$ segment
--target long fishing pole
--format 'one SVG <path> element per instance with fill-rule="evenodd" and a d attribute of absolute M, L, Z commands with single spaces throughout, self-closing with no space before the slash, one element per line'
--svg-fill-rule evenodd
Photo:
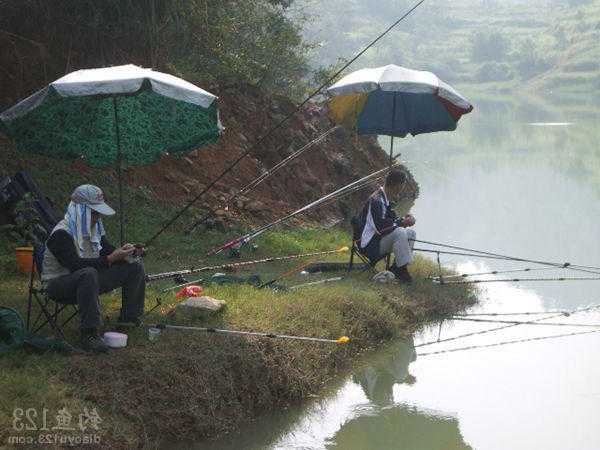
<path fill-rule="evenodd" d="M 479 335 L 487 334 L 492 332 L 514 327 L 522 325 L 518 323 L 516 324 L 512 324 L 496 327 L 489 329 L 466 333 L 448 338 L 435 340 L 436 341 L 430 341 L 415 345 L 415 348 L 432 345 L 434 344 L 447 342 L 455 340 L 474 336 Z M 541 318 L 532 322 L 539 322 L 562 316 L 563 316 L 562 312 L 561 314 L 556 314 Z"/>
<path fill-rule="evenodd" d="M 484 344 L 450 349 L 431 352 L 419 353 L 418 352 L 417 356 L 424 356 L 447 353 L 469 350 L 481 348 L 485 348 L 520 343 L 543 340 L 566 337 L 573 336 L 590 334 L 600 332 L 600 330 L 592 330 L 590 331 L 576 332 L 563 334 L 539 337 L 527 338 L 509 341 L 505 341 L 489 344 Z"/>
<path fill-rule="evenodd" d="M 458 250 L 478 253 L 487 256 L 515 261 L 532 263 L 551 266 L 558 268 L 569 268 L 573 270 L 597 274 L 600 273 L 584 269 L 598 270 L 598 267 L 578 265 L 567 262 L 562 263 L 534 260 L 528 259 L 485 251 L 456 246 L 454 245 L 446 244 L 423 240 L 415 239 L 416 242 L 437 246 Z"/>
<path fill-rule="evenodd" d="M 212 181 L 195 197 L 191 200 L 165 224 L 149 239 L 146 242 L 147 247 L 150 244 L 177 220 L 209 190 L 220 180 L 233 169 L 246 157 L 292 117 L 304 106 L 312 99 L 318 95 L 323 89 L 329 85 L 347 68 L 359 58 L 370 48 L 378 42 L 422 4 L 426 0 L 420 0 L 396 21 L 364 48 L 338 70 L 313 92 L 291 112 L 270 129 L 260 138 L 246 151 L 244 152 L 231 164 Z"/>
<path fill-rule="evenodd" d="M 279 275 L 264 283 L 258 286 L 259 288 L 263 288 L 271 285 L 279 281 L 284 278 L 288 277 L 303 270 L 307 267 L 317 262 L 317 260 L 313 260 L 308 262 L 303 263 Z"/>
<path fill-rule="evenodd" d="M 301 288 L 313 286 L 322 284 L 334 282 L 343 280 L 345 278 L 341 277 L 331 277 L 333 278 L 324 279 L 312 282 L 309 282 L 296 285 L 292 286 L 289 287 L 290 290 L 300 289 Z"/>
<path fill-rule="evenodd" d="M 452 337 L 434 341 L 430 341 L 416 345 L 415 348 L 425 346 L 434 345 L 432 344 L 442 343 L 472 336 L 486 334 L 492 332 L 523 325 L 520 323 L 516 323 L 479 331 L 464 334 Z M 600 304 L 596 304 L 584 308 L 580 308 L 569 311 L 567 315 L 571 315 L 584 312 L 588 312 L 594 309 L 600 308 Z M 531 322 L 540 322 L 554 318 L 560 317 L 565 315 L 565 312 L 559 312 L 556 314 L 552 314 L 555 312 L 549 312 L 550 316 L 537 319 Z"/>
<path fill-rule="evenodd" d="M 211 271 L 225 269 L 231 269 L 270 262 L 288 260 L 316 256 L 321 256 L 349 251 L 349 247 L 341 247 L 341 248 L 334 250 L 282 256 L 264 258 L 262 259 L 217 265 L 200 267 L 201 268 L 191 268 L 155 274 L 147 275 L 146 278 L 147 282 L 151 282 L 171 278 L 182 276 L 205 271 Z M 189 282 L 170 288 L 172 289 L 191 284 L 194 282 Z"/>
<path fill-rule="evenodd" d="M 473 318 L 453 316 L 448 319 L 453 320 L 473 322 L 492 323 L 514 324 L 523 325 L 550 326 L 560 326 L 579 327 L 600 328 L 600 324 L 580 324 L 558 323 L 550 323 L 534 321 L 513 321 L 505 320 L 487 319 Z"/>
<path fill-rule="evenodd" d="M 546 278 L 516 278 L 494 279 L 466 280 L 451 280 L 449 281 L 436 279 L 432 282 L 444 285 L 469 284 L 491 283 L 500 282 L 553 282 L 576 281 L 600 281 L 600 277 L 550 277 Z"/>
<path fill-rule="evenodd" d="M 265 225 L 259 227 L 249 232 L 244 235 L 227 242 L 209 251 L 206 256 L 211 256 L 233 247 L 238 247 L 246 243 L 271 228 L 289 220 L 298 215 L 316 207 L 322 204 L 330 199 L 335 198 L 358 185 L 364 184 L 366 180 L 371 180 L 376 177 L 391 170 L 396 165 L 392 165 L 392 168 L 388 167 L 378 170 L 335 191 L 320 198 L 285 216 Z"/>
<path fill-rule="evenodd" d="M 264 172 L 238 191 L 222 202 L 219 208 L 212 208 L 200 219 L 192 224 L 188 231 L 190 232 L 210 218 L 214 213 L 216 209 L 223 208 L 228 205 L 239 196 L 246 194 L 255 188 L 268 178 L 272 176 L 283 167 L 296 159 L 309 149 L 322 141 L 341 126 L 334 126 L 293 153 L 284 159 L 267 171 Z"/>
<path fill-rule="evenodd" d="M 221 329 L 204 327 L 181 326 L 161 324 L 157 324 L 155 327 L 162 330 L 168 329 L 194 331 L 201 331 L 209 333 L 229 334 L 247 336 L 252 336 L 279 339 L 300 340 L 305 341 L 329 343 L 340 344 L 344 345 L 350 342 L 350 338 L 346 336 L 342 336 L 336 339 L 317 338 L 313 337 L 299 336 L 277 334 L 273 333 L 257 332 L 244 331 Z"/>
<path fill-rule="evenodd" d="M 526 315 L 538 315 L 556 313 L 561 314 L 568 317 L 570 315 L 582 312 L 588 312 L 594 309 L 600 308 L 600 304 L 596 304 L 584 308 L 580 308 L 572 310 L 556 311 L 540 311 L 510 312 L 486 312 L 476 313 L 454 314 L 455 317 L 483 316 L 503 316 Z"/>
<path fill-rule="evenodd" d="M 541 268 L 529 268 L 506 270 L 496 270 L 487 272 L 469 273 L 446 275 L 442 277 L 445 280 L 457 278 L 464 278 L 476 276 L 491 275 L 496 275 L 503 274 L 524 272 L 537 271 L 543 271 L 558 270 L 561 268 L 546 267 Z M 429 277 L 430 280 L 440 279 L 440 276 L 434 277 Z"/>

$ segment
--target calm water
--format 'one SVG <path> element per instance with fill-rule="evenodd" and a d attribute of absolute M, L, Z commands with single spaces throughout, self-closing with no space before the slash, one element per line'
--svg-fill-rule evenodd
<path fill-rule="evenodd" d="M 406 342 L 398 342 L 369 356 L 329 393 L 300 408 L 270 416 L 222 442 L 211 444 L 209 448 L 380 449 L 434 450 L 461 449 L 600 449 L 600 333 L 438 354 L 425 354 L 437 351 L 590 330 L 580 327 L 521 326 L 428 346 L 419 345 L 439 338 L 437 325 Z M 478 109 L 464 119 L 456 132 L 400 140 L 397 148 L 421 184 L 421 195 L 412 211 L 418 219 L 417 228 L 419 238 L 535 259 L 600 266 L 600 147 L 599 111 L 582 99 L 568 103 L 515 100 L 499 103 L 473 99 Z M 521 282 L 481 284 L 481 304 L 471 312 L 508 312 L 568 310 L 600 303 L 600 281 L 572 282 Z M 533 265 L 455 257 L 443 261 L 463 273 L 529 267 Z M 499 326 L 490 323 L 444 322 L 441 331 L 441 339 Z M 558 322 L 600 324 L 600 311 L 552 319 Z M 577 272 L 565 270 L 512 274 L 508 276 L 587 276 Z M 532 320 L 541 316 L 516 316 L 516 320 Z"/>

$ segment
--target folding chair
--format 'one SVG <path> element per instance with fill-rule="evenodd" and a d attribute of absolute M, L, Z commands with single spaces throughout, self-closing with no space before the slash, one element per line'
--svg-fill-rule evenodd
<path fill-rule="evenodd" d="M 377 264 L 380 261 L 384 258 L 386 258 L 386 270 L 389 270 L 390 264 L 390 254 L 382 255 L 377 259 L 373 261 L 367 257 L 368 256 L 361 252 L 359 244 L 361 238 L 360 233 L 360 227 L 356 218 L 351 219 L 352 231 L 352 235 L 353 233 L 351 248 L 350 258 L 348 267 L 348 271 L 353 270 L 354 260 L 355 255 L 359 257 L 362 261 L 364 263 L 368 265 L 367 268 L 374 271 Z"/>
<path fill-rule="evenodd" d="M 53 330 L 55 337 L 66 341 L 63 329 L 79 312 L 75 298 L 70 302 L 59 302 L 51 298 L 41 284 L 41 279 L 43 256 L 45 248 L 35 247 L 33 254 L 32 270 L 30 275 L 28 299 L 28 305 L 26 323 L 27 321 L 27 330 L 34 334 L 47 325 Z M 32 321 L 33 299 L 40 309 L 36 318 Z M 64 310 L 68 315 L 66 320 L 62 320 L 61 314 Z"/>

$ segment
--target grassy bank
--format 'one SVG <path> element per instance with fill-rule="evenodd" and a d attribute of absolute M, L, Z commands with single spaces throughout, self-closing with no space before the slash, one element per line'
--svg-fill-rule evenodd
<path fill-rule="evenodd" d="M 282 407 L 319 393 L 323 386 L 348 366 L 356 355 L 381 343 L 412 331 L 427 322 L 467 307 L 475 300 L 463 287 L 440 287 L 424 279 L 437 271 L 433 262 L 418 257 L 411 268 L 417 280 L 410 286 L 371 284 L 369 273 L 355 273 L 340 282 L 285 292 L 276 292 L 245 285 L 206 285 L 206 294 L 227 301 L 226 310 L 210 319 L 184 317 L 179 313 L 166 317 L 177 303 L 172 292 L 162 296 L 162 306 L 147 317 L 146 323 L 164 322 L 332 338 L 347 335 L 353 339 L 348 346 L 214 335 L 191 332 L 165 331 L 156 343 L 149 342 L 143 329 L 130 332 L 128 348 L 98 356 L 79 355 L 67 357 L 58 354 L 18 351 L 0 360 L 0 442 L 5 443 L 14 432 L 12 426 L 14 408 L 46 408 L 52 422 L 59 409 L 67 408 L 75 418 L 86 408 L 95 408 L 103 421 L 99 424 L 102 445 L 120 448 L 140 445 L 151 446 L 184 439 L 202 439 L 230 431 L 264 411 Z M 258 242 L 259 250 L 244 257 L 251 259 L 268 255 L 337 248 L 346 243 L 347 235 L 343 230 L 304 229 L 270 234 Z M 162 252 L 147 259 L 148 272 L 185 266 L 200 249 L 224 237 L 212 232 L 206 242 L 170 241 L 171 252 L 177 255 L 177 265 Z M 26 277 L 8 273 L 0 281 L 0 304 L 14 307 L 25 313 Z M 256 266 L 235 275 L 259 273 L 264 280 L 304 261 L 296 261 L 285 264 Z M 116 295 L 103 296 L 103 312 L 109 322 L 118 316 L 119 299 Z M 149 285 L 146 308 L 152 307 L 163 284 Z M 319 275 L 309 276 L 297 275 L 281 282 L 290 285 L 318 279 Z M 21 431 L 20 435 L 38 436 L 39 431 Z M 77 332 L 75 323 L 67 331 L 75 339 Z"/>

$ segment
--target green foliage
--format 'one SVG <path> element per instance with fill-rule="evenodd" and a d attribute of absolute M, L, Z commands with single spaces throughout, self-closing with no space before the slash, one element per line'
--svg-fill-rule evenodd
<path fill-rule="evenodd" d="M 305 55 L 308 49 L 300 34 L 300 23 L 287 18 L 286 11 L 292 0 L 251 0 L 240 2 L 232 0 L 106 0 L 101 2 L 73 0 L 8 0 L 0 3 L 0 44 L 5 51 L 0 57 L 0 64 L 15 70 L 0 71 L 0 85 L 4 86 L 0 99 L 1 110 L 64 74 L 76 69 L 132 63 L 176 74 L 203 85 L 248 83 L 276 93 L 293 94 L 300 91 L 303 77 L 308 70 Z"/>
<path fill-rule="evenodd" d="M 510 43 L 503 33 L 497 31 L 489 32 L 477 31 L 472 38 L 472 59 L 477 62 L 496 61 L 504 60 L 510 48 Z"/>
<path fill-rule="evenodd" d="M 14 223 L 2 226 L 1 228 L 9 233 L 15 241 L 17 246 L 43 246 L 47 238 L 47 233 L 45 229 L 41 224 L 38 212 L 33 203 L 33 196 L 28 192 L 16 205 L 14 209 Z"/>

